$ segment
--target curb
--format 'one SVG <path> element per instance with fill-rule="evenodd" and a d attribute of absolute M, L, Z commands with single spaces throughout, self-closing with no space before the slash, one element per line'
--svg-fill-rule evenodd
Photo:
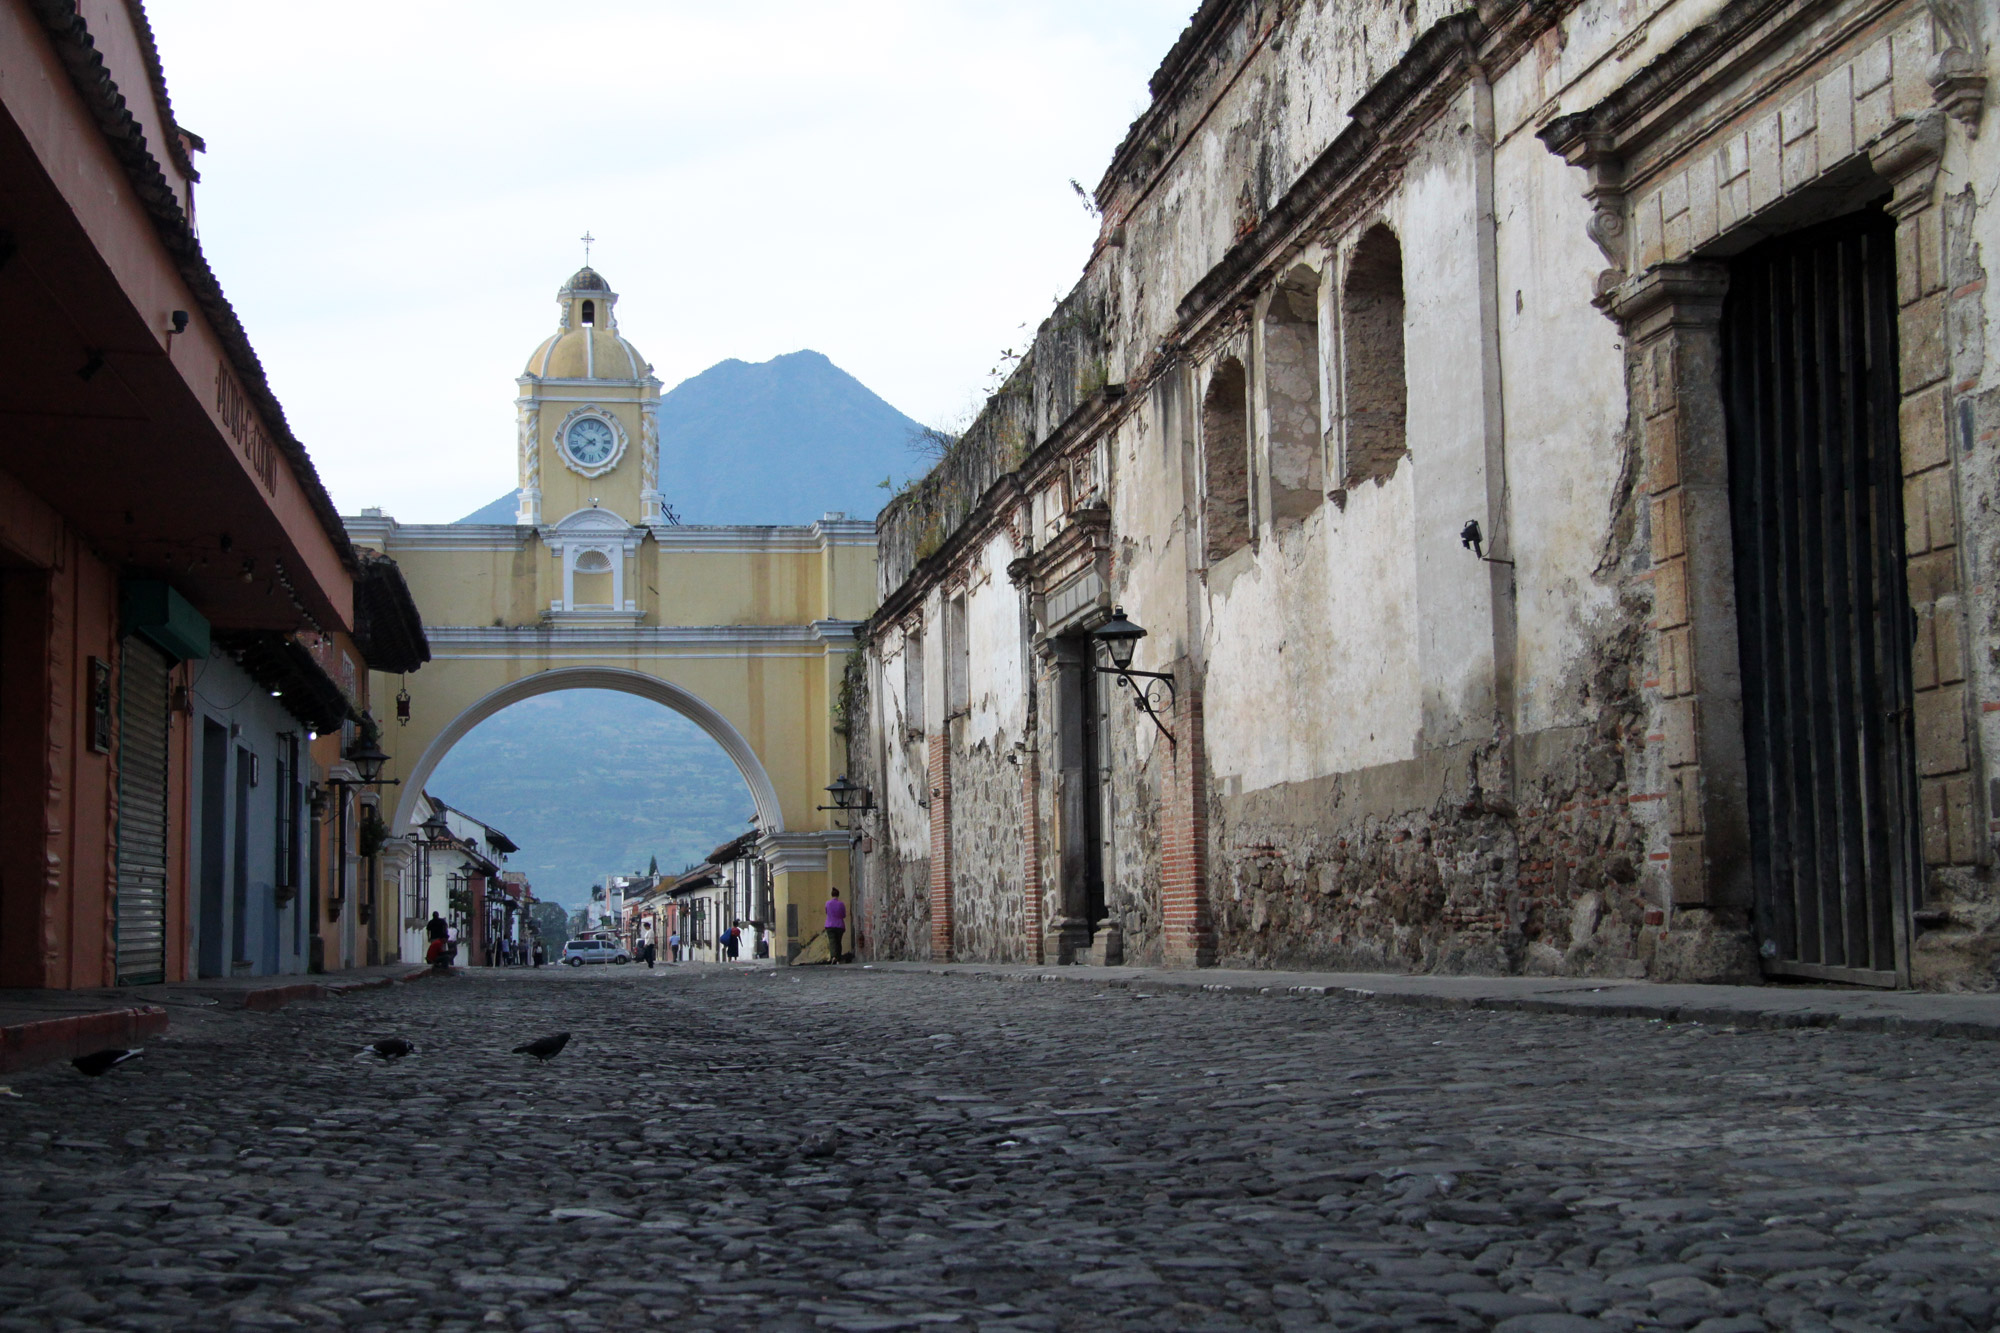
<path fill-rule="evenodd" d="M 169 1010 L 151 1004 L 59 1016 L 0 1027 L 0 1074 L 9 1074 L 69 1060 L 77 1056 L 112 1047 L 136 1045 L 144 1037 L 165 1032 L 169 1026 Z M 261 1013 L 274 1012 L 298 1001 L 335 999 L 350 993 L 382 989 L 436 975 L 426 966 L 401 976 L 384 976 L 364 980 L 298 984 L 241 990 L 227 989 L 200 991 L 192 987 L 186 989 L 216 1000 L 219 1006 Z"/>
<path fill-rule="evenodd" d="M 1015 983 L 1056 982 L 1110 989 L 1153 988 L 1238 997 L 1309 997 L 1353 1003 L 1380 1003 L 1420 1009 L 1507 1011 L 1589 1018 L 1630 1019 L 1762 1030 L 1829 1029 L 1852 1032 L 2000 1042 L 2000 1010 L 1989 1019 L 1928 1018 L 1914 1015 L 1856 1011 L 1834 1007 L 1760 1008 L 1625 999 L 1578 1002 L 1551 996 L 1464 996 L 1334 985 L 1286 985 L 1254 986 L 1230 983 L 1203 983 L 1151 977 L 1140 979 L 1064 975 L 1060 972 L 989 972 L 931 965 L 908 969 L 940 976 L 956 976 Z"/>
<path fill-rule="evenodd" d="M 245 990 L 241 992 L 209 993 L 216 999 L 226 1001 L 225 996 L 241 995 L 234 1007 L 256 1012 L 274 1012 L 294 1002 L 334 999 L 355 992 L 383 989 L 417 980 L 431 974 L 428 967 L 404 976 L 372 978 L 364 981 L 309 983 Z"/>
<path fill-rule="evenodd" d="M 160 1006 L 144 1005 L 134 1007 L 55 1017 L 0 1028 L 0 1073 L 11 1073 L 72 1059 L 77 1056 L 112 1047 L 135 1045 L 142 1037 L 166 1031 L 169 1020 L 168 1011 Z"/>

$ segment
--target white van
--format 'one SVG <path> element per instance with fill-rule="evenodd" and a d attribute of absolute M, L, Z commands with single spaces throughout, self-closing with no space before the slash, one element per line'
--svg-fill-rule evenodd
<path fill-rule="evenodd" d="M 600 939 L 574 939 L 565 943 L 560 960 L 571 966 L 580 966 L 586 963 L 604 963 L 625 964 L 629 962 L 629 957 L 620 945 L 612 940 Z"/>

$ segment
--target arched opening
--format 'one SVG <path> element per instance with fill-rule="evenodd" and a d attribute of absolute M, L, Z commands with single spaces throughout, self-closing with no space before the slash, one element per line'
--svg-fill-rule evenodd
<path fill-rule="evenodd" d="M 1249 544 L 1251 528 L 1247 446 L 1247 384 L 1243 365 L 1236 357 L 1221 360 L 1213 371 L 1202 408 L 1201 429 L 1204 487 L 1204 522 L 1207 562 L 1212 565 Z"/>
<path fill-rule="evenodd" d="M 661 703 L 692 721 L 720 746 L 741 774 L 755 805 L 759 828 L 768 834 L 785 830 L 783 809 L 767 771 L 750 744 L 726 717 L 695 695 L 673 683 L 635 671 L 610 667 L 578 667 L 544 671 L 498 688 L 469 707 L 438 733 L 420 756 L 400 788 L 393 829 L 398 835 L 411 833 L 421 790 L 440 761 L 477 725 L 517 702 L 562 690 L 593 689 L 618 691 Z"/>
<path fill-rule="evenodd" d="M 581 311 L 581 323 L 586 326 L 594 326 L 595 320 L 595 304 L 593 300 L 586 299 L 582 302 Z"/>
<path fill-rule="evenodd" d="M 613 568 L 610 558 L 603 551 L 587 550 L 576 556 L 573 579 L 574 606 L 596 608 L 614 606 Z"/>
<path fill-rule="evenodd" d="M 1343 475 L 1347 486 L 1388 479 L 1407 452 L 1403 269 L 1399 241 L 1386 225 L 1376 225 L 1363 236 L 1350 258 L 1341 302 Z"/>
<path fill-rule="evenodd" d="M 551 957 L 582 929 L 613 929 L 623 920 L 627 948 L 648 922 L 659 945 L 684 923 L 705 922 L 705 945 L 689 956 L 713 957 L 731 921 L 772 924 L 774 877 L 756 852 L 758 834 L 783 832 L 784 820 L 770 777 L 739 731 L 705 702 L 669 682 L 617 668 L 572 668 L 541 673 L 497 689 L 464 711 L 430 743 L 399 790 L 394 829 L 409 841 L 384 893 L 401 902 L 405 957 L 422 957 L 426 919 L 436 909 L 457 925 L 474 963 L 529 962 L 533 920 Z M 443 811 L 455 841 L 441 843 L 415 825 Z M 526 897 L 506 877 L 522 871 L 538 905 L 512 906 Z M 671 881 L 696 865 L 703 870 L 676 888 Z"/>
<path fill-rule="evenodd" d="M 1264 323 L 1264 383 L 1269 425 L 1269 457 L 1272 519 L 1278 522 L 1297 522 L 1308 516 L 1324 499 L 1321 426 L 1318 274 L 1302 264 L 1288 272 L 1273 291 Z"/>

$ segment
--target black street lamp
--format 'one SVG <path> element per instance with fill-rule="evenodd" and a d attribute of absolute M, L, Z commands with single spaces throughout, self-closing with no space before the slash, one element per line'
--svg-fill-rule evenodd
<path fill-rule="evenodd" d="M 370 714 L 364 713 L 360 721 L 356 740 L 345 751 L 343 757 L 354 765 L 358 777 L 353 780 L 330 776 L 324 780 L 325 785 L 334 789 L 337 797 L 338 841 L 336 888 L 327 905 L 330 920 L 338 920 L 347 894 L 347 866 L 346 861 L 348 806 L 345 791 L 351 787 L 378 787 L 384 785 L 400 785 L 400 780 L 381 778 L 381 771 L 389 757 L 379 746 L 379 729 Z"/>
<path fill-rule="evenodd" d="M 1113 665 L 1096 667 L 1096 672 L 1115 676 L 1121 684 L 1132 690 L 1137 708 L 1149 717 L 1172 746 L 1176 738 L 1159 716 L 1162 707 L 1171 709 L 1177 698 L 1172 674 L 1136 670 L 1131 667 L 1139 640 L 1147 636 L 1147 631 L 1125 617 L 1124 608 L 1113 607 L 1112 618 L 1094 630 L 1091 637 L 1103 645 Z M 1156 700 L 1152 692 L 1164 688 L 1164 699 Z"/>
<path fill-rule="evenodd" d="M 380 781 L 380 773 L 389 756 L 382 751 L 371 735 L 364 732 L 347 751 L 345 756 L 355 767 L 359 775 L 359 785 L 377 785 Z"/>
<path fill-rule="evenodd" d="M 816 807 L 821 811 L 834 811 L 844 814 L 856 814 L 870 812 L 875 808 L 870 790 L 852 783 L 844 773 L 825 789 L 834 799 L 834 805 Z"/>

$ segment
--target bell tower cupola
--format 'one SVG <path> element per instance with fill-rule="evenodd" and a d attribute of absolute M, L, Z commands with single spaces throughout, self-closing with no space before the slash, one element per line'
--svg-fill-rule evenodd
<path fill-rule="evenodd" d="M 557 329 L 535 349 L 517 382 L 520 392 L 516 400 L 520 480 L 516 524 L 544 527 L 587 509 L 598 509 L 641 528 L 664 522 L 664 505 L 658 482 L 658 415 L 660 384 L 649 362 L 617 331 L 617 295 L 603 275 L 587 265 L 572 275 L 557 292 Z"/>

